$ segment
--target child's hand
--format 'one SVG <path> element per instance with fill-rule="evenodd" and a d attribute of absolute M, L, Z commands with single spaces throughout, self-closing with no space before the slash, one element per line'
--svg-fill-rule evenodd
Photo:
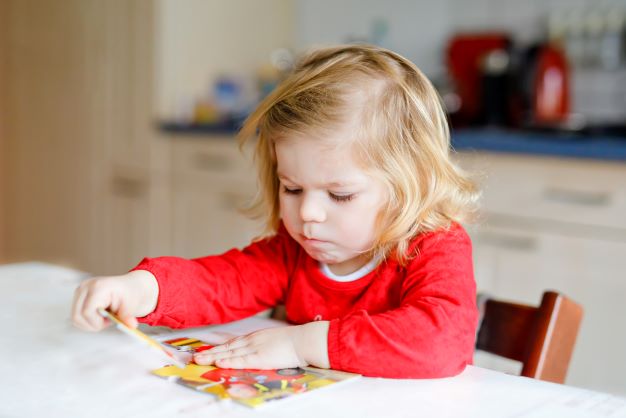
<path fill-rule="evenodd" d="M 72 309 L 72 321 L 76 327 L 89 331 L 98 331 L 109 325 L 109 321 L 101 316 L 98 312 L 98 308 L 107 309 L 117 314 L 119 318 L 129 326 L 133 328 L 137 326 L 136 317 L 144 317 L 155 309 L 158 298 L 158 284 L 155 277 L 149 271 L 137 270 L 124 275 L 92 278 L 81 283 L 75 291 Z"/>
<path fill-rule="evenodd" d="M 224 344 L 196 354 L 193 360 L 198 364 L 204 365 L 213 364 L 223 368 L 275 369 L 299 367 L 311 364 L 318 367 L 329 368 L 327 348 L 328 321 L 319 321 L 297 326 L 292 326 L 266 329 L 233 339 Z"/>

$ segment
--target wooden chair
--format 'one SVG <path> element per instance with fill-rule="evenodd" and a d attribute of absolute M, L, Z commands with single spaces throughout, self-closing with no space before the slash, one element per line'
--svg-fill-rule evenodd
<path fill-rule="evenodd" d="M 286 309 L 285 305 L 276 305 L 278 306 L 274 307 L 272 311 L 271 310 L 270 318 L 283 321 L 286 321 Z"/>
<path fill-rule="evenodd" d="M 520 375 L 558 383 L 564 382 L 580 325 L 583 313 L 582 307 L 562 294 L 546 290 L 539 307 L 535 307 L 496 300 L 487 298 L 484 302 L 483 318 L 477 336 L 476 348 L 493 354 L 522 362 L 523 367 Z"/>

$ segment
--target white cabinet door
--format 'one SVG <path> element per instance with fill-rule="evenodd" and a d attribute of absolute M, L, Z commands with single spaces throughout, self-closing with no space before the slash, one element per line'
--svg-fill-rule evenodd
<path fill-rule="evenodd" d="M 499 229 L 483 226 L 480 231 L 473 233 L 472 238 L 474 247 L 475 269 L 477 284 L 479 292 L 485 292 L 499 298 L 528 303 L 536 304 L 540 298 L 541 292 L 537 293 L 537 285 L 542 274 L 542 264 L 538 262 L 541 257 L 540 240 L 535 234 L 515 230 Z"/>
<path fill-rule="evenodd" d="M 623 322 L 626 318 L 626 242 L 609 242 L 597 240 L 569 239 L 561 247 L 563 253 L 559 265 L 553 265 L 553 270 L 561 269 L 572 279 L 571 296 L 584 306 L 584 314 L 582 326 L 568 379 L 570 384 L 626 395 L 626 361 L 624 357 L 626 350 L 626 326 Z"/>
<path fill-rule="evenodd" d="M 174 255 L 190 258 L 221 253 L 229 249 L 236 247 L 240 248 L 250 243 L 253 238 L 259 233 L 258 223 L 250 220 L 238 211 L 254 193 L 250 188 L 239 182 L 223 183 L 215 183 L 208 181 L 195 181 L 187 179 L 174 182 L 173 222 L 172 227 Z"/>
<path fill-rule="evenodd" d="M 261 232 L 257 222 L 251 220 L 240 212 L 251 201 L 256 189 L 256 173 L 248 156 L 241 153 L 233 137 L 209 137 L 173 138 L 172 159 L 173 179 L 172 196 L 173 200 L 172 213 L 172 227 L 174 254 L 185 257 L 193 257 L 221 253 L 231 248 L 245 246 Z"/>
<path fill-rule="evenodd" d="M 480 290 L 486 291 L 498 298 L 535 305 L 539 304 L 543 291 L 552 289 L 562 292 L 583 306 L 584 310 L 583 321 L 566 383 L 615 393 L 626 394 L 626 384 L 623 377 L 626 373 L 626 362 L 622 359 L 626 351 L 626 327 L 620 323 L 626 316 L 626 242 L 611 242 L 507 228 L 484 227 L 481 231 L 473 234 L 477 266 L 485 266 L 475 271 Z M 490 366 L 494 364 L 481 359 L 481 365 Z M 485 281 L 481 276 L 485 271 L 489 278 Z"/>
<path fill-rule="evenodd" d="M 541 263 L 541 245 L 540 238 L 531 233 L 512 230 L 492 228 L 484 224 L 477 227 L 470 228 L 473 246 L 474 268 L 478 291 L 494 298 L 529 304 L 536 306 L 539 302 L 546 283 L 542 283 L 543 273 Z M 522 366 L 520 362 L 477 351 L 474 358 L 476 365 L 513 374 L 519 374 Z"/>

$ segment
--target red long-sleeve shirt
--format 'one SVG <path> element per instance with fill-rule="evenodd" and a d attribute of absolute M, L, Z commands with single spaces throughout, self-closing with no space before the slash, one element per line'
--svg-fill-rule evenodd
<path fill-rule="evenodd" d="M 149 270 L 159 283 L 159 299 L 155 311 L 140 320 L 145 323 L 179 328 L 228 322 L 252 315 L 281 303 L 285 303 L 288 321 L 297 325 L 317 320 L 329 320 L 328 352 L 331 368 L 372 376 L 402 378 L 431 378 L 451 376 L 459 373 L 472 362 L 478 314 L 472 264 L 470 239 L 462 227 L 455 224 L 450 229 L 422 234 L 412 241 L 411 248 L 417 247 L 419 255 L 403 267 L 389 259 L 363 277 L 352 282 L 339 282 L 324 276 L 318 265 L 282 227 L 275 236 L 252 244 L 242 250 L 234 249 L 223 254 L 189 260 L 176 257 L 145 258 L 135 269 Z"/>

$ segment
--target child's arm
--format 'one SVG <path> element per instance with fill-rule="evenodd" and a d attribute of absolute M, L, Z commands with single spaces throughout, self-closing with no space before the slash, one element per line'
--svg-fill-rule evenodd
<path fill-rule="evenodd" d="M 419 247 L 419 255 L 408 266 L 399 307 L 375 315 L 361 310 L 331 321 L 328 334 L 328 351 L 331 368 L 373 376 L 399 378 L 437 378 L 455 375 L 463 371 L 466 365 L 472 363 L 478 314 L 476 306 L 476 292 L 472 265 L 471 242 L 466 233 L 460 227 L 454 231 L 435 234 Z"/>
<path fill-rule="evenodd" d="M 298 326 L 264 330 L 239 338 L 198 355 L 195 359 L 199 364 L 216 364 L 221 367 L 242 368 L 272 368 L 295 367 L 309 364 L 373 376 L 399 378 L 436 378 L 459 374 L 472 360 L 477 314 L 471 256 L 471 241 L 461 228 L 454 232 L 440 234 L 420 247 L 420 255 L 409 266 L 399 307 L 375 314 L 360 310 L 331 321 L 317 321 Z"/>
<path fill-rule="evenodd" d="M 200 364 L 216 364 L 221 367 L 242 368 L 280 368 L 312 365 L 359 373 L 370 376 L 398 378 L 439 378 L 458 374 L 472 361 L 477 314 L 471 255 L 471 242 L 462 228 L 450 233 L 437 234 L 419 247 L 420 255 L 410 263 L 403 284 L 399 306 L 373 315 L 362 309 L 337 319 L 307 323 L 303 325 L 258 331 L 197 355 L 194 359 Z"/>
<path fill-rule="evenodd" d="M 292 326 L 262 330 L 232 340 L 227 343 L 199 353 L 194 356 L 194 360 L 200 365 L 213 364 L 225 368 L 242 368 L 269 369 L 288 368 L 311 365 L 322 368 L 329 368 L 330 364 L 328 359 L 327 340 L 329 321 L 317 321 L 297 326 Z"/>
<path fill-rule="evenodd" d="M 158 299 L 159 289 L 155 277 L 147 271 L 134 271 L 121 276 L 95 277 L 81 283 L 75 291 L 71 315 L 73 323 L 79 328 L 90 331 L 98 331 L 109 325 L 109 321 L 102 317 L 98 312 L 99 308 L 108 309 L 114 312 L 128 325 L 134 328 L 137 324 L 137 317 L 144 317 L 154 310 Z"/>
<path fill-rule="evenodd" d="M 273 306 L 280 302 L 286 289 L 290 261 L 296 258 L 293 251 L 297 244 L 288 237 L 286 230 L 282 229 L 277 236 L 254 243 L 242 250 L 231 250 L 224 254 L 191 260 L 175 257 L 162 257 L 144 260 L 129 273 L 120 276 L 96 277 L 84 282 L 76 289 L 72 309 L 72 320 L 77 327 L 91 331 L 98 331 L 110 324 L 98 312 L 99 308 L 112 310 L 129 326 L 135 327 L 138 320 L 153 325 L 165 325 L 177 328 L 225 322 L 246 317 Z"/>
<path fill-rule="evenodd" d="M 159 299 L 154 311 L 139 321 L 151 325 L 163 325 L 175 328 L 181 328 L 228 322 L 250 316 L 283 302 L 288 283 L 288 279 L 297 255 L 297 244 L 282 227 L 276 236 L 255 242 L 242 250 L 234 249 L 220 255 L 204 257 L 190 260 L 178 257 L 145 258 L 135 269 L 149 271 L 157 279 L 159 290 Z"/>

